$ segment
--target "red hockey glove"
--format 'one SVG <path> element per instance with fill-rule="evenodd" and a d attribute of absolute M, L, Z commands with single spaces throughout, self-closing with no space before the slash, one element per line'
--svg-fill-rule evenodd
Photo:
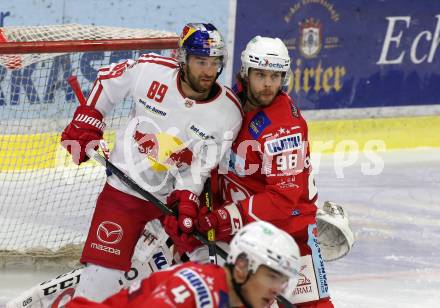
<path fill-rule="evenodd" d="M 166 215 L 161 219 L 161 221 L 165 231 L 171 238 L 174 244 L 176 249 L 180 256 L 187 252 L 189 253 L 193 251 L 196 247 L 202 246 L 201 242 L 192 236 L 188 234 L 180 232 L 179 225 L 176 216 Z"/>
<path fill-rule="evenodd" d="M 205 207 L 201 209 L 199 214 L 198 221 L 198 228 L 202 233 L 206 232 L 211 229 L 215 229 L 216 240 L 220 240 L 225 237 L 229 237 L 229 236 L 234 234 L 242 227 L 245 222 L 243 218 L 243 210 L 240 203 L 237 204 L 233 203 L 229 203 L 211 212 Z"/>
<path fill-rule="evenodd" d="M 169 195 L 167 199 L 167 204 L 170 206 L 177 202 L 178 202 L 178 225 L 180 230 L 185 233 L 191 233 L 194 228 L 194 221 L 197 217 L 199 204 L 199 200 L 198 196 L 191 192 L 187 190 L 176 190 Z"/>
<path fill-rule="evenodd" d="M 62 144 L 72 156 L 73 162 L 79 165 L 89 159 L 86 154 L 86 148 L 91 141 L 95 141 L 96 144 L 94 147 L 95 151 L 98 147 L 98 143 L 96 141 L 102 139 L 104 129 L 105 125 L 102 114 L 94 108 L 89 106 L 79 106 L 76 111 L 71 122 L 64 130 L 61 136 L 61 140 Z M 94 145 L 92 144 L 88 146 Z"/>

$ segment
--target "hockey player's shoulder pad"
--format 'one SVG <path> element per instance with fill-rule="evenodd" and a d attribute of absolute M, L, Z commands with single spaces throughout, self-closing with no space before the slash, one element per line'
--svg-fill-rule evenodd
<path fill-rule="evenodd" d="M 228 87 L 224 86 L 224 87 L 226 91 L 226 96 L 239 110 L 242 117 L 244 117 L 244 112 L 242 107 L 242 103 L 233 90 Z"/>
<path fill-rule="evenodd" d="M 278 96 L 277 99 L 282 101 L 284 103 L 283 106 L 283 110 L 287 116 L 288 115 L 293 120 L 303 119 L 302 118 L 301 111 L 292 98 L 285 92 L 281 91 Z"/>
<path fill-rule="evenodd" d="M 127 69 L 132 67 L 137 63 L 133 60 L 129 59 L 119 63 L 113 63 L 109 65 L 105 66 L 104 66 L 98 70 L 98 74 L 97 79 L 101 81 L 104 80 L 121 76 Z"/>
<path fill-rule="evenodd" d="M 164 66 L 170 68 L 175 69 L 179 67 L 179 65 L 176 59 L 159 55 L 154 53 L 147 53 L 149 54 L 145 54 L 141 55 L 137 61 L 137 63 L 144 64 L 154 64 Z"/>

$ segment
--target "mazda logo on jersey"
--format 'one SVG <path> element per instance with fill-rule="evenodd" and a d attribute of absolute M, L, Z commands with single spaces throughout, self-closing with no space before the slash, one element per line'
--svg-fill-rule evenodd
<path fill-rule="evenodd" d="M 97 233 L 97 237 L 100 242 L 107 244 L 116 244 L 120 242 L 123 236 L 123 230 L 121 226 L 120 225 L 113 222 L 108 221 L 104 221 L 98 226 Z"/>

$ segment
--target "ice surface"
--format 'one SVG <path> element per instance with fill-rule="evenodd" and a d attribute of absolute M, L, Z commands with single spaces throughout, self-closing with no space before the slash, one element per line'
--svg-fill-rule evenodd
<path fill-rule="evenodd" d="M 334 156 L 326 156 L 322 158 L 319 173 L 316 177 L 318 184 L 320 201 L 331 200 L 339 202 L 348 212 L 357 239 L 350 254 L 343 259 L 327 264 L 330 290 L 336 307 L 354 307 L 358 308 L 381 307 L 393 308 L 416 307 L 440 307 L 440 150 L 420 149 L 409 151 L 389 151 L 378 155 L 384 160 L 383 171 L 376 175 L 363 175 L 360 167 L 362 163 L 371 162 L 361 152 L 355 165 L 343 169 L 344 177 L 338 179 L 336 175 L 340 170 L 334 160 Z"/>
<path fill-rule="evenodd" d="M 352 157 L 341 155 L 324 155 L 313 159 L 317 173 L 316 177 L 319 193 L 319 204 L 328 199 L 342 204 L 349 214 L 351 223 L 356 236 L 356 242 L 350 254 L 343 259 L 326 264 L 330 289 L 335 307 L 351 307 L 361 308 L 382 307 L 387 308 L 440 307 L 440 149 L 419 149 L 415 150 L 382 152 L 373 156 L 363 153 L 352 153 Z M 34 271 L 30 272 L 3 270 L 0 274 L 0 303 L 19 294 L 23 290 L 41 281 L 54 277 L 56 270 L 44 272 Z M 350 158 L 354 161 L 349 167 L 343 167 Z"/>

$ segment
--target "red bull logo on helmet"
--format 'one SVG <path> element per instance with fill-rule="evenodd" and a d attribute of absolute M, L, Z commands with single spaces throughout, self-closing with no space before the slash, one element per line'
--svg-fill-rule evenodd
<path fill-rule="evenodd" d="M 182 47 L 184 43 L 196 30 L 195 28 L 188 26 L 190 25 L 185 25 L 184 29 L 183 29 L 181 34 L 180 37 L 179 42 L 179 46 Z"/>

